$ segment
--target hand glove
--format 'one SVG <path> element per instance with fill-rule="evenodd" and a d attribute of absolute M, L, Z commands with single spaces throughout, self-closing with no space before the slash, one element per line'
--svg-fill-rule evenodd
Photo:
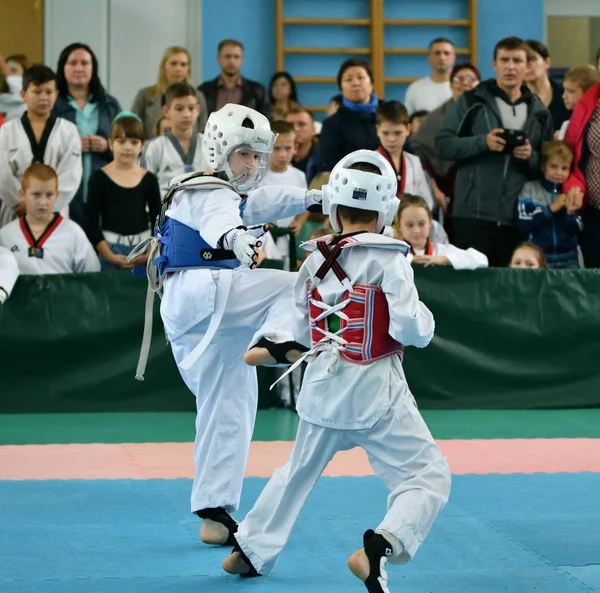
<path fill-rule="evenodd" d="M 236 229 L 231 237 L 229 241 L 232 249 L 237 258 L 243 266 L 254 268 L 256 265 L 256 261 L 258 256 L 257 249 L 262 246 L 262 242 L 257 238 L 248 232 L 240 229 Z"/>
<path fill-rule="evenodd" d="M 268 225 L 264 224 L 260 224 L 262 225 L 256 225 L 248 227 L 247 228 L 247 233 L 248 233 L 257 238 L 259 238 L 263 236 L 268 230 Z"/>
<path fill-rule="evenodd" d="M 1 288 L 0 289 L 0 305 L 5 303 L 4 302 L 7 300 L 8 296 L 5 290 Z"/>
<path fill-rule="evenodd" d="M 307 190 L 305 198 L 305 206 L 308 211 L 315 213 L 322 213 L 323 192 L 320 190 Z"/>

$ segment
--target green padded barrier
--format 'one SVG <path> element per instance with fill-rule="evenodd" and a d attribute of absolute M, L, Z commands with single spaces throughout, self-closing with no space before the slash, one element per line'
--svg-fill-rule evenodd
<path fill-rule="evenodd" d="M 407 348 L 405 358 L 406 375 L 421 408 L 506 409 L 600 407 L 600 271 L 543 271 L 492 269 L 460 272 L 445 267 L 414 270 L 421 298 L 432 310 L 436 319 L 436 338 L 426 350 Z M 180 378 L 164 336 L 156 299 L 153 340 L 145 382 L 133 380 L 142 334 L 146 281 L 123 272 L 20 278 L 10 299 L 0 309 L 0 413 L 131 411 L 193 411 L 195 402 Z M 261 408 L 280 405 L 275 394 L 267 390 L 273 379 L 273 369 L 264 369 L 260 374 Z"/>

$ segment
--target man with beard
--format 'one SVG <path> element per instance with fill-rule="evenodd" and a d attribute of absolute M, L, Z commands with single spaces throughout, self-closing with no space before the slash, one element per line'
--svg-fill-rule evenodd
<path fill-rule="evenodd" d="M 239 104 L 257 110 L 271 120 L 272 110 L 266 90 L 260 83 L 242 77 L 240 71 L 243 61 L 243 45 L 238 41 L 231 39 L 225 39 L 219 43 L 217 59 L 221 68 L 221 74 L 213 80 L 204 83 L 197 88 L 204 94 L 207 102 L 208 115 L 229 103 Z"/>

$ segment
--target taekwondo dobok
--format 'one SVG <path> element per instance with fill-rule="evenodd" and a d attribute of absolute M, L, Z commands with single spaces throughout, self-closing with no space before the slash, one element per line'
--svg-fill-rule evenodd
<path fill-rule="evenodd" d="M 321 193 L 293 187 L 263 187 L 253 191 L 267 171 L 275 138 L 267 118 L 253 109 L 238 105 L 229 104 L 210 115 L 203 138 L 204 155 L 212 175 L 197 173 L 179 176 L 172 181 L 154 237 L 150 242 L 148 273 L 152 288 L 161 294 L 161 315 L 173 353 L 183 379 L 196 398 L 197 408 L 196 433 L 194 447 L 195 473 L 191 498 L 191 510 L 203 520 L 201 538 L 205 543 L 222 544 L 230 542 L 237 525 L 231 515 L 238 508 L 258 401 L 256 370 L 244 363 L 243 354 L 254 344 L 270 345 L 279 364 L 287 364 L 286 351 L 299 346 L 293 340 L 289 322 L 295 274 L 277 270 L 253 269 L 266 222 L 294 216 L 310 207 L 321 209 Z M 141 378 L 150 337 L 147 330 L 137 376 Z M 141 244 L 129 257 L 138 256 L 149 245 Z"/>
<path fill-rule="evenodd" d="M 364 447 L 373 469 L 389 490 L 387 513 L 378 527 L 363 534 L 364 548 L 350 557 L 349 566 L 372 593 L 389 593 L 385 563 L 406 563 L 414 556 L 449 497 L 450 475 L 448 465 L 419 413 L 403 372 L 402 361 L 405 346 L 427 347 L 434 334 L 434 316 L 419 299 L 413 278 L 413 271 L 406 257 L 409 246 L 404 242 L 381 235 L 384 226 L 390 223 L 398 207 L 395 175 L 389 163 L 375 152 L 360 150 L 344 157 L 335 167 L 323 194 L 324 211 L 328 210 L 332 227 L 339 234 L 303 244 L 310 254 L 303 264 L 294 287 L 296 314 L 293 326 L 295 338 L 309 349 L 302 357 L 307 363 L 297 407 L 300 418 L 295 445 L 287 463 L 274 474 L 234 536 L 235 552 L 223 562 L 223 568 L 230 573 L 250 576 L 269 575 L 286 544 L 303 507 L 324 469 L 338 451 Z M 368 232 L 354 229 L 349 234 L 338 211 L 342 206 L 353 211 L 366 210 L 376 215 Z M 326 525 L 317 536 L 327 538 Z"/>

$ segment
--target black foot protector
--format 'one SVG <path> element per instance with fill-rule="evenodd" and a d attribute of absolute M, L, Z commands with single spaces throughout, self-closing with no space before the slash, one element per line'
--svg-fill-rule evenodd
<path fill-rule="evenodd" d="M 237 531 L 238 525 L 236 521 L 221 507 L 206 509 L 194 512 L 196 515 L 202 519 L 209 519 L 225 526 L 229 532 L 228 539 L 222 544 L 228 546 L 235 545 L 234 535 Z"/>
<path fill-rule="evenodd" d="M 233 541 L 234 548 L 233 552 L 239 552 L 243 561 L 249 568 L 248 572 L 240 575 L 241 577 L 246 578 L 250 578 L 262 576 L 256 570 L 249 559 L 243 551 L 234 536 Z"/>
<path fill-rule="evenodd" d="M 382 535 L 374 533 L 374 530 L 367 530 L 363 537 L 364 547 L 370 566 L 370 572 L 368 577 L 365 582 L 365 586 L 370 593 L 390 593 L 387 583 L 387 573 L 384 569 L 388 559 L 392 554 L 392 546 Z"/>
<path fill-rule="evenodd" d="M 296 350 L 302 353 L 306 352 L 309 349 L 295 341 L 291 341 L 280 343 L 275 343 L 265 338 L 261 338 L 255 345 L 254 347 L 263 348 L 267 349 L 271 355 L 276 361 L 279 364 L 292 364 L 286 357 L 287 353 L 293 350 Z"/>

